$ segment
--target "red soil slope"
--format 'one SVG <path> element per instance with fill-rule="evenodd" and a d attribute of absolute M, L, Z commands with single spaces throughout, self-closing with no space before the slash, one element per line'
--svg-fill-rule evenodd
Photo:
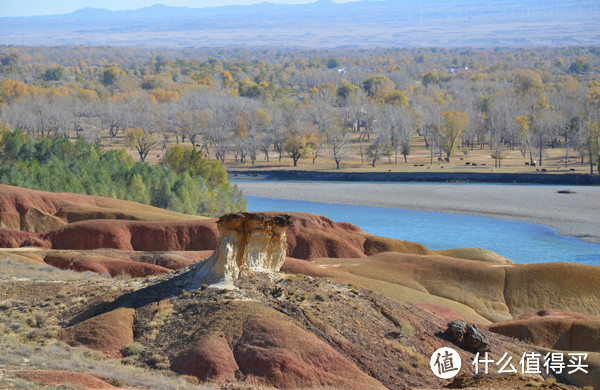
<path fill-rule="evenodd" d="M 49 255 L 44 258 L 44 262 L 55 267 L 68 270 L 73 270 L 79 272 L 90 271 L 105 275 L 109 275 L 113 277 L 120 275 L 127 275 L 131 277 L 144 277 L 150 275 L 157 275 L 169 272 L 170 269 L 156 265 L 128 260 L 124 260 L 98 256 L 76 256 L 72 257 L 66 256 Z"/>
<path fill-rule="evenodd" d="M 0 227 L 31 232 L 45 232 L 59 227 L 69 223 L 83 220 L 96 219 L 153 220 L 169 221 L 180 220 L 198 219 L 199 217 L 190 216 L 137 203 L 110 198 L 64 193 L 55 193 L 39 191 L 5 185 L 0 185 Z"/>
<path fill-rule="evenodd" d="M 34 233 L 5 229 L 0 229 L 0 247 L 11 248 L 30 246 L 45 248 L 84 250 L 106 248 L 134 251 L 193 251 L 214 249 L 218 235 L 215 219 L 204 219 L 187 221 L 135 221 L 113 220 L 90 220 L 71 223 L 45 233 Z M 359 228 L 348 223 L 336 223 L 326 217 L 303 213 L 292 213 L 294 224 L 287 230 L 288 256 L 304 259 L 328 257 L 338 258 L 343 257 L 358 258 L 385 251 L 392 251 L 404 253 L 429 254 L 429 250 L 420 244 L 374 236 L 363 232 Z"/>
<path fill-rule="evenodd" d="M 104 381 L 94 376 L 89 374 L 66 371 L 58 370 L 19 370 L 9 372 L 10 375 L 30 381 L 45 386 L 51 386 L 70 385 L 78 388 L 91 389 L 99 389 L 106 390 L 119 388 L 115 387 Z"/>
<path fill-rule="evenodd" d="M 39 236 L 42 240 L 52 242 L 52 249 L 86 249 L 111 248 L 123 250 L 146 251 L 193 251 L 214 249 L 218 235 L 215 220 L 211 219 L 190 221 L 133 221 L 111 220 L 92 220 L 73 223 Z"/>
<path fill-rule="evenodd" d="M 314 335 L 299 327 L 286 316 L 273 309 L 254 302 L 235 302 L 224 308 L 217 309 L 211 326 L 189 342 L 189 347 L 179 352 L 172 360 L 171 367 L 175 372 L 197 376 L 201 381 L 222 382 L 235 378 L 235 372 L 240 370 L 246 378 L 247 383 L 278 388 L 310 388 L 381 389 L 385 388 L 376 380 L 362 372 L 356 365 L 345 358 L 334 349 Z M 230 318 L 228 325 L 223 327 L 222 318 Z"/>
<path fill-rule="evenodd" d="M 548 348 L 563 350 L 578 351 L 600 352 L 600 317 L 587 315 L 563 310 L 552 309 L 526 314 L 511 320 L 496 323 L 487 327 L 494 332 L 517 338 L 527 343 Z"/>
<path fill-rule="evenodd" d="M 0 185 L 0 247 L 11 248 L 30 246 L 44 248 L 85 250 L 103 248 L 110 248 L 131 251 L 193 251 L 214 249 L 218 233 L 215 220 L 180 214 L 136 203 L 107 198 L 73 194 L 60 194 L 30 190 L 12 186 Z M 420 244 L 370 235 L 361 231 L 358 227 L 343 222 L 337 223 L 323 216 L 303 213 L 291 213 L 294 223 L 287 232 L 288 256 L 302 259 L 325 258 L 360 258 L 383 252 L 394 252 L 414 254 L 429 254 L 434 253 Z M 463 251 L 455 257 L 471 256 L 484 257 L 490 254 Z"/>
<path fill-rule="evenodd" d="M 126 308 L 118 308 L 118 309 L 96 316 L 69 327 L 65 328 L 61 331 L 60 338 L 64 341 L 74 346 L 83 345 L 99 350 L 104 353 L 106 357 L 113 358 L 122 358 L 121 350 L 127 345 L 133 342 L 133 327 L 135 310 Z"/>

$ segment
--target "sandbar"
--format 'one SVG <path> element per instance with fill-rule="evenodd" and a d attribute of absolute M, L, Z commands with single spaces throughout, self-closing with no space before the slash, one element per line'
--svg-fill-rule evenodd
<path fill-rule="evenodd" d="M 350 182 L 297 182 L 275 181 L 233 181 L 247 196 L 266 197 L 270 198 L 366 206 L 420 210 L 473 215 L 524 221 L 553 227 L 561 234 L 576 237 L 586 241 L 600 243 L 600 186 L 549 185 L 429 184 Z"/>

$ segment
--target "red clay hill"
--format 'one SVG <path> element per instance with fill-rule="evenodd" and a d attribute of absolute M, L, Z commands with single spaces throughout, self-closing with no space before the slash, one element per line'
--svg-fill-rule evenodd
<path fill-rule="evenodd" d="M 201 381 L 229 386 L 239 382 L 249 386 L 287 388 L 362 388 L 435 387 L 443 384 L 431 376 L 426 360 L 437 347 L 454 345 L 443 334 L 448 320 L 461 319 L 481 325 L 490 339 L 494 355 L 507 350 L 515 355 L 535 349 L 587 352 L 591 371 L 600 372 L 599 329 L 600 317 L 600 267 L 563 263 L 519 265 L 481 248 L 432 251 L 419 244 L 370 235 L 355 226 L 316 215 L 299 213 L 290 214 L 284 245 L 269 245 L 268 234 L 247 243 L 251 256 L 248 265 L 238 264 L 241 277 L 228 287 L 190 279 L 216 264 L 206 260 L 219 244 L 220 234 L 216 219 L 189 216 L 120 200 L 80 195 L 48 193 L 0 185 L 0 261 L 10 260 L 110 275 L 147 276 L 135 290 L 64 319 L 59 336 L 62 341 L 99 350 L 108 358 L 120 358 L 123 347 L 134 341 L 161 356 L 161 366 L 181 375 L 190 375 Z M 277 246 L 288 254 L 281 271 L 264 274 L 249 270 Z M 578 385 L 594 385 L 600 378 L 598 374 L 569 378 Z M 138 359 L 151 367 L 156 356 L 142 353 Z M 513 389 L 520 376 L 504 387 L 502 379 L 490 384 Z M 246 242 L 245 231 L 235 232 L 236 242 Z M 258 220 L 276 218 L 276 213 L 263 213 Z M 466 351 L 459 351 L 465 360 L 473 357 Z M 248 243 L 259 241 L 265 250 Z M 234 222 L 241 214 L 225 218 Z"/>
<path fill-rule="evenodd" d="M 185 215 L 131 202 L 99 197 L 74 194 L 58 194 L 0 185 L 0 246 L 5 248 L 34 247 L 58 249 L 87 250 L 105 248 L 117 249 L 125 251 L 187 251 L 214 250 L 218 234 L 215 219 Z M 294 223 L 288 231 L 288 256 L 303 259 L 327 257 L 364 257 L 384 251 L 424 254 L 431 253 L 428 249 L 419 244 L 379 237 L 364 233 L 359 228 L 348 223 L 336 223 L 323 216 L 300 213 L 291 213 Z"/>

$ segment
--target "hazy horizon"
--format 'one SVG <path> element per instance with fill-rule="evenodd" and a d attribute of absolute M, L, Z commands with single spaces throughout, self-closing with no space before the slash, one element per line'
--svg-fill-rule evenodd
<path fill-rule="evenodd" d="M 226 0 L 217 4 L 215 0 L 198 0 L 185 2 L 181 0 L 123 0 L 117 5 L 116 0 L 110 0 L 100 3 L 96 0 L 68 1 L 44 9 L 62 14 L 39 17 L 4 17 L 0 29 L 0 45 L 32 46 L 37 45 L 172 47 L 222 47 L 226 46 L 269 47 L 454 47 L 458 46 L 481 47 L 522 47 L 598 45 L 600 38 L 597 21 L 600 9 L 594 0 L 577 0 L 564 4 L 556 0 L 541 4 L 535 0 L 510 0 L 483 2 L 450 1 L 374 0 L 353 1 L 343 0 L 274 0 L 270 2 L 259 0 Z M 41 8 L 32 7 L 37 0 L 30 0 L 29 13 L 45 13 Z M 5 13 L 20 6 L 12 4 L 2 9 Z M 166 8 L 154 8 L 150 6 L 160 2 Z M 92 8 L 80 13 L 71 13 L 86 7 Z M 240 5 L 223 8 L 232 2 Z M 127 11 L 110 11 L 119 8 Z M 259 3 L 249 8 L 249 3 Z"/>
<path fill-rule="evenodd" d="M 130 10 L 134 10 L 158 4 L 175 7 L 202 8 L 208 8 L 233 5 L 242 5 L 259 4 L 264 2 L 280 4 L 304 4 L 313 3 L 319 0 L 218 0 L 110 0 L 65 0 L 57 2 L 49 2 L 42 0 L 30 0 L 28 1 L 4 3 L 0 9 L 0 17 L 21 17 L 55 15 L 67 14 L 87 7 L 111 10 L 111 11 Z M 332 0 L 336 3 L 344 3 L 360 0 Z"/>

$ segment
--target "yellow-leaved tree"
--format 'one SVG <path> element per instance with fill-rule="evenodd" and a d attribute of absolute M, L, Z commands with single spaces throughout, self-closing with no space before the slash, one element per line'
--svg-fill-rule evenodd
<path fill-rule="evenodd" d="M 465 111 L 448 111 L 440 113 L 442 117 L 441 138 L 441 148 L 446 155 L 446 161 L 450 163 L 450 157 L 458 142 L 458 139 L 466 128 L 469 122 L 469 119 Z"/>
<path fill-rule="evenodd" d="M 131 147 L 136 149 L 140 157 L 141 162 L 145 162 L 145 160 L 149 152 L 158 144 L 159 140 L 152 133 L 146 132 L 141 128 L 137 127 L 135 128 L 130 128 L 126 130 L 126 140 L 127 146 Z"/>
<path fill-rule="evenodd" d="M 314 132 L 290 132 L 284 144 L 284 148 L 293 161 L 293 166 L 297 167 L 297 161 L 301 158 L 309 158 L 313 156 L 315 149 L 318 145 L 319 141 Z"/>

